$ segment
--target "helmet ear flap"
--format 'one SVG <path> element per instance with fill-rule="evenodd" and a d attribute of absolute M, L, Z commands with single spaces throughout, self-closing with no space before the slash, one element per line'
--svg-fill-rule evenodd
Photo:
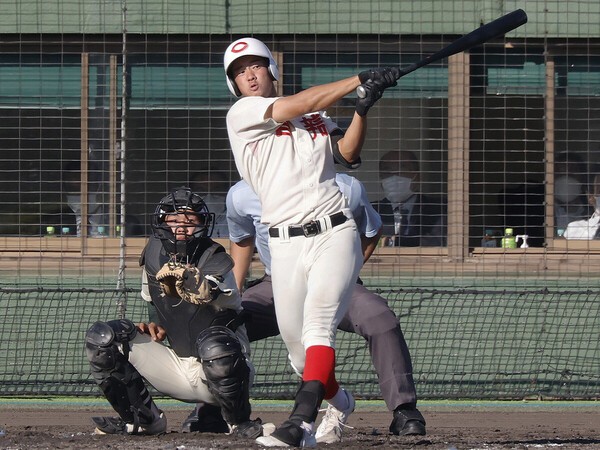
<path fill-rule="evenodd" d="M 226 78 L 226 82 L 229 89 L 231 93 L 237 97 L 241 97 L 241 93 L 237 87 L 236 83 L 227 75 Z"/>

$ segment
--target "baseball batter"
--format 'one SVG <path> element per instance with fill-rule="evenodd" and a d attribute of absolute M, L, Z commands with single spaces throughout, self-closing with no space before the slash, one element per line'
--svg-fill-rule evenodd
<path fill-rule="evenodd" d="M 269 248 L 272 259 L 272 274 L 275 305 L 280 332 L 289 352 L 291 363 L 302 378 L 291 416 L 271 434 L 256 440 L 263 446 L 312 446 L 316 444 L 313 429 L 321 401 L 325 398 L 339 410 L 349 413 L 353 403 L 348 393 L 340 389 L 334 374 L 336 329 L 347 309 L 350 292 L 362 265 L 361 245 L 355 222 L 335 179 L 334 161 L 350 166 L 358 163 L 366 132 L 366 115 L 370 107 L 381 97 L 383 90 L 396 84 L 396 77 L 392 69 L 374 69 L 346 79 L 310 88 L 292 96 L 277 97 L 274 81 L 279 77 L 278 67 L 269 49 L 261 41 L 251 38 L 242 38 L 230 44 L 223 57 L 227 84 L 233 94 L 242 98 L 235 103 L 227 114 L 227 129 L 236 165 L 241 176 L 257 194 L 262 206 L 262 222 L 269 227 Z M 345 135 L 324 111 L 362 84 L 366 87 L 367 96 L 357 100 L 356 111 Z"/>
<path fill-rule="evenodd" d="M 163 434 L 167 428 L 166 416 L 156 406 L 144 383 L 144 378 L 161 393 L 185 402 L 204 402 L 219 409 L 228 426 L 228 431 L 241 436 L 255 438 L 262 434 L 261 422 L 250 420 L 249 392 L 254 370 L 249 358 L 249 346 L 245 329 L 238 319 L 241 303 L 232 272 L 233 262 L 222 246 L 209 239 L 214 219 L 200 196 L 183 186 L 164 197 L 157 206 L 152 223 L 154 233 L 144 249 L 140 262 L 143 267 L 142 297 L 156 308 L 160 323 L 141 323 L 137 325 L 126 319 L 93 323 L 86 335 L 86 352 L 94 379 L 119 417 L 93 417 L 98 434 Z M 170 348 L 160 343 L 168 336 Z"/>
<path fill-rule="evenodd" d="M 374 365 L 377 372 L 383 398 L 393 415 L 390 432 L 397 435 L 426 435 L 425 420 L 416 408 L 417 398 L 412 372 L 411 357 L 398 320 L 385 299 L 359 284 L 355 284 L 348 309 L 337 329 L 359 334 L 367 340 Z M 273 293 L 271 279 L 271 260 L 268 247 L 268 229 L 261 221 L 261 205 L 254 191 L 242 179 L 229 190 L 227 197 L 227 218 L 232 244 L 230 253 L 235 263 L 233 270 L 241 293 L 255 247 L 265 267 L 265 276 L 259 282 L 255 282 L 243 292 L 242 304 L 243 310 L 250 313 L 250 319 L 246 324 L 249 338 L 251 342 L 279 334 L 273 303 Z M 370 204 L 365 188 L 357 179 L 345 174 L 337 173 L 336 181 L 348 203 L 360 234 L 365 262 L 369 258 L 377 244 L 382 228 L 381 218 Z M 346 414 L 329 405 L 324 418 L 316 431 L 316 442 L 332 443 L 341 440 L 343 425 L 347 418 Z"/>

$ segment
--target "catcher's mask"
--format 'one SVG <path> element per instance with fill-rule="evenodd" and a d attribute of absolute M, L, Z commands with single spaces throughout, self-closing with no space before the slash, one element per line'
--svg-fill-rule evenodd
<path fill-rule="evenodd" d="M 215 219 L 215 214 L 210 212 L 207 206 L 200 195 L 193 192 L 190 188 L 184 186 L 177 188 L 167 195 L 163 197 L 157 206 L 152 218 L 152 228 L 155 237 L 159 238 L 168 254 L 175 255 L 179 258 L 183 258 L 192 254 L 197 247 L 199 239 L 210 237 L 213 230 Z M 178 213 L 196 216 L 199 223 L 195 225 L 192 233 L 187 233 L 185 239 L 178 240 L 170 225 L 166 222 L 167 216 Z"/>

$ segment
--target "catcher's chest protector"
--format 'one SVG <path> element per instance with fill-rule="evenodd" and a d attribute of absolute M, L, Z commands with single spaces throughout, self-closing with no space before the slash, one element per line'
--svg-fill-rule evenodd
<path fill-rule="evenodd" d="M 237 313 L 232 310 L 219 308 L 213 304 L 197 305 L 186 302 L 179 298 L 164 295 L 159 283 L 156 279 L 156 274 L 169 259 L 163 250 L 162 243 L 157 239 L 151 237 L 144 251 L 144 266 L 148 276 L 149 291 L 162 326 L 166 328 L 169 342 L 174 351 L 181 357 L 196 356 L 195 344 L 196 338 L 201 331 L 214 324 L 228 321 L 236 317 Z M 209 262 L 213 254 L 224 251 L 222 246 L 208 239 L 206 240 L 212 245 L 207 245 L 206 249 L 190 262 L 201 268 Z"/>

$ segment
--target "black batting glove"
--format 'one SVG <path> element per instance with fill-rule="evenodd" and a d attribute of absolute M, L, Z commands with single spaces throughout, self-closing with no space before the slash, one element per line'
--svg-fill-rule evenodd
<path fill-rule="evenodd" d="M 361 72 L 358 74 L 361 84 L 365 84 L 369 80 L 373 81 L 377 85 L 379 86 L 382 91 L 390 87 L 393 87 L 397 85 L 397 81 L 400 73 L 398 67 L 380 67 Z"/>
<path fill-rule="evenodd" d="M 382 97 L 383 91 L 377 84 L 371 80 L 369 80 L 362 84 L 362 86 L 367 95 L 363 98 L 357 97 L 355 111 L 361 116 L 366 116 L 370 108 Z"/>

